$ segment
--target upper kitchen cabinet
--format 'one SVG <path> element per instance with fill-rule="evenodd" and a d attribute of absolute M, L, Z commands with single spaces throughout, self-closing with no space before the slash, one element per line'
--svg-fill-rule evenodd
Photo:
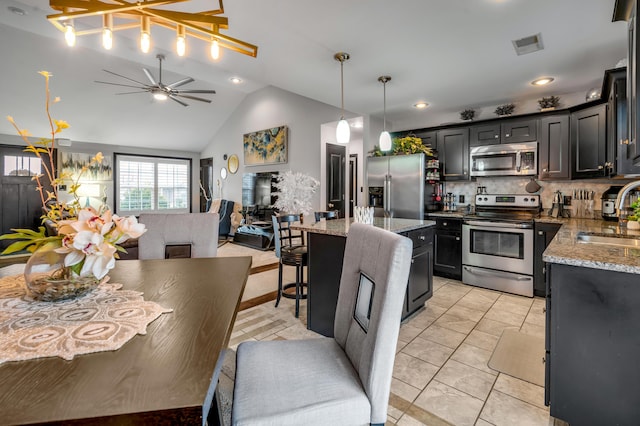
<path fill-rule="evenodd" d="M 429 147 L 433 150 L 437 150 L 437 136 L 436 138 L 437 132 L 435 131 L 426 131 L 422 132 L 418 131 L 419 132 L 415 132 L 416 137 L 420 138 L 422 141 L 423 145 Z"/>
<path fill-rule="evenodd" d="M 570 148 L 569 137 L 570 133 L 569 124 L 569 113 L 546 116 L 540 119 L 539 158 L 539 178 L 543 180 L 570 179 Z"/>
<path fill-rule="evenodd" d="M 462 128 L 454 128 L 437 131 L 437 143 L 439 160 L 442 166 L 442 176 L 444 180 L 452 181 L 457 180 L 469 180 L 469 130 L 466 126 Z"/>
<path fill-rule="evenodd" d="M 601 104 L 571 113 L 571 126 L 572 178 L 588 178 L 601 177 L 605 176 L 606 169 L 608 165 L 606 160 L 607 148 L 607 134 L 606 130 L 607 110 L 607 104 Z"/>
<path fill-rule="evenodd" d="M 538 119 L 508 119 L 503 121 L 487 124 L 477 125 L 470 127 L 470 146 L 488 145 L 502 143 L 511 143 L 532 142 L 537 141 Z"/>
<path fill-rule="evenodd" d="M 637 21 L 638 0 L 616 0 L 614 10 L 613 21 L 617 21 L 624 20 L 628 22 L 628 51 L 627 84 L 628 130 L 628 142 L 625 155 L 628 158 L 636 165 L 640 165 L 640 149 L 637 137 L 637 126 L 640 121 L 640 106 L 638 105 L 639 99 L 637 95 L 637 89 L 639 85 L 640 75 L 637 71 L 637 65 L 638 51 L 640 47 L 637 42 L 638 20 Z"/>
<path fill-rule="evenodd" d="M 634 145 L 629 145 L 630 141 L 628 135 L 629 128 L 628 123 L 627 82 L 626 73 L 626 69 L 623 68 L 607 71 L 605 80 L 605 84 L 608 89 L 608 135 L 607 160 L 614 166 L 610 174 L 625 175 L 636 175 L 640 174 L 640 165 L 634 166 Z"/>

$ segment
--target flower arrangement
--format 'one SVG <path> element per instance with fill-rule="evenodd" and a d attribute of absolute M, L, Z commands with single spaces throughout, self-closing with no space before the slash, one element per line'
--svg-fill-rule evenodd
<path fill-rule="evenodd" d="M 504 105 L 499 106 L 495 109 L 494 113 L 499 116 L 510 115 L 515 111 L 515 106 L 513 103 L 509 103 Z"/>
<path fill-rule="evenodd" d="M 319 185 L 319 181 L 312 177 L 303 173 L 288 171 L 278 176 L 278 180 L 274 185 L 279 190 L 274 193 L 277 197 L 277 199 L 273 206 L 281 212 L 286 213 L 299 214 L 297 213 L 309 214 L 313 212 L 311 200 Z"/>
<path fill-rule="evenodd" d="M 25 152 L 32 153 L 41 160 L 43 173 L 34 176 L 44 211 L 42 218 L 43 223 L 48 220 L 53 221 L 58 235 L 47 235 L 44 226 L 40 226 L 38 231 L 27 229 L 12 229 L 13 233 L 0 236 L 1 240 L 21 240 L 12 243 L 2 253 L 9 254 L 24 250 L 33 253 L 41 249 L 47 249 L 64 256 L 63 267 L 55 271 L 48 279 L 71 279 L 92 276 L 101 280 L 115 264 L 118 251 L 127 252 L 118 245 L 130 238 L 137 238 L 145 232 L 145 226 L 138 223 L 134 215 L 126 218 L 112 214 L 104 204 L 98 211 L 90 207 L 81 208 L 77 192 L 80 186 L 80 178 L 91 167 L 102 162 L 102 153 L 97 153 L 72 182 L 69 192 L 75 198 L 71 203 L 60 202 L 58 195 L 59 184 L 72 176 L 57 173 L 54 160 L 56 135 L 70 126 L 66 121 L 53 119 L 50 112 L 50 104 L 60 102 L 58 97 L 51 101 L 49 86 L 50 73 L 43 71 L 39 72 L 45 79 L 45 108 L 51 131 L 51 137 L 41 138 L 36 142 L 31 142 L 28 130 L 19 127 L 10 115 L 6 119 L 13 125 L 26 144 Z"/>
<path fill-rule="evenodd" d="M 412 134 L 410 134 L 402 138 L 398 137 L 392 139 L 392 148 L 390 151 L 391 155 L 423 153 L 428 156 L 434 156 L 431 148 L 423 144 L 422 139 Z M 372 150 L 367 153 L 374 157 L 385 156 L 387 153 L 382 152 L 376 144 Z"/>
<path fill-rule="evenodd" d="M 550 96 L 548 97 L 542 97 L 542 98 L 538 100 L 539 105 L 541 110 L 553 109 L 559 106 L 560 97 L 556 96 Z"/>
<path fill-rule="evenodd" d="M 460 117 L 461 119 L 466 121 L 470 120 L 474 120 L 473 119 L 475 115 L 475 110 L 473 109 L 464 109 L 464 110 L 460 112 Z"/>

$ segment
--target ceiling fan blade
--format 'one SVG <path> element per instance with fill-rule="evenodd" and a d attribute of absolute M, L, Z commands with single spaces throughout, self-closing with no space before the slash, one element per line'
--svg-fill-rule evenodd
<path fill-rule="evenodd" d="M 144 85 L 141 86 L 143 87 L 130 85 L 124 84 L 116 83 L 101 81 L 93 81 L 95 82 L 103 84 L 113 85 L 117 86 L 126 87 L 136 88 L 140 89 L 149 90 L 148 86 Z"/>
<path fill-rule="evenodd" d="M 195 81 L 193 78 L 189 77 L 183 79 L 168 85 L 165 87 L 173 88 L 178 87 L 191 82 Z"/>
<path fill-rule="evenodd" d="M 143 91 L 139 91 L 125 92 L 116 93 L 115 95 L 124 95 L 131 94 L 142 93 L 146 93 L 150 91 L 144 90 Z"/>
<path fill-rule="evenodd" d="M 197 97 L 188 95 L 184 95 L 179 93 L 176 93 L 171 96 L 177 96 L 189 99 L 200 101 L 204 102 L 211 103 L 212 101 L 208 99 Z"/>
<path fill-rule="evenodd" d="M 169 98 L 177 102 L 183 106 L 188 106 L 188 104 L 183 102 L 178 99 L 173 95 L 169 95 Z"/>
<path fill-rule="evenodd" d="M 102 69 L 104 71 L 111 74 L 128 80 L 134 82 L 143 86 L 147 86 L 146 84 L 133 79 L 122 75 L 117 73 Z"/>
<path fill-rule="evenodd" d="M 176 90 L 173 92 L 181 94 L 185 93 L 202 94 L 216 94 L 216 91 L 214 90 L 199 90 L 196 89 L 192 90 Z"/>
<path fill-rule="evenodd" d="M 147 77 L 150 81 L 153 86 L 155 86 L 158 84 L 153 77 L 149 70 L 145 68 L 143 68 L 143 70 Z"/>

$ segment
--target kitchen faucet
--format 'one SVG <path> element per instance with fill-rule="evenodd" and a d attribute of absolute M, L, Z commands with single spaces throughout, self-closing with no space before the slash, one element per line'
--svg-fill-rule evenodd
<path fill-rule="evenodd" d="M 625 200 L 629 192 L 635 189 L 640 187 L 640 180 L 636 180 L 628 183 L 624 186 L 622 188 L 618 193 L 614 206 L 616 209 L 616 213 L 618 217 L 620 223 L 623 219 L 621 215 Z"/>

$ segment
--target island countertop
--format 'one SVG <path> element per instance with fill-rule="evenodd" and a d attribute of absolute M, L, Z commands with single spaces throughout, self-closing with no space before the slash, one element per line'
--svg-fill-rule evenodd
<path fill-rule="evenodd" d="M 337 219 L 335 220 L 322 221 L 313 223 L 301 223 L 292 224 L 291 228 L 312 233 L 323 234 L 337 236 L 346 236 L 353 219 Z M 396 218 L 387 218 L 375 217 L 373 226 L 396 233 L 402 233 L 436 225 L 435 221 L 427 220 L 408 219 Z"/>
<path fill-rule="evenodd" d="M 636 274 L 640 274 L 640 249 L 619 246 L 578 242 L 577 236 L 579 232 L 590 232 L 609 235 L 640 235 L 640 232 L 619 227 L 617 222 L 608 222 L 603 220 L 581 219 L 565 219 L 555 222 L 563 224 L 561 228 L 543 253 L 543 260 L 546 262 L 585 267 L 589 268 L 607 270 Z"/>

